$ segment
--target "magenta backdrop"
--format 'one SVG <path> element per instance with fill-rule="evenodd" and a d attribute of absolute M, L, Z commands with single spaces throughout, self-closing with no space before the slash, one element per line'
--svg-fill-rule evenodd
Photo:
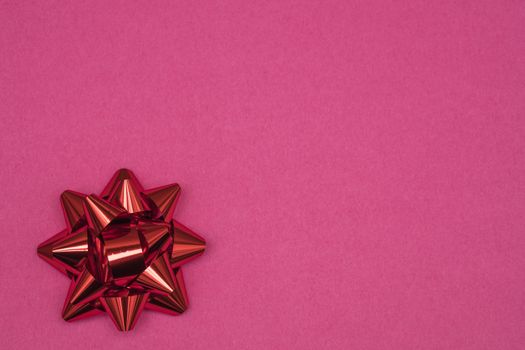
<path fill-rule="evenodd" d="M 223 1 L 155 2 L 12 1 L 0 3 L 1 228 L 1 341 L 6 349 L 102 349 L 506 349 L 525 348 L 525 4 L 521 1 L 409 1 L 405 2 L 339 1 Z M 186 314 L 176 317 L 145 311 L 132 333 L 118 333 L 106 315 L 67 324 L 59 316 L 69 281 L 36 256 L 36 245 L 64 227 L 58 197 L 63 189 L 98 192 L 117 168 L 130 167 L 147 188 L 177 181 L 184 190 L 175 217 L 207 238 L 209 247 L 205 255 L 184 268 L 191 305 Z"/>

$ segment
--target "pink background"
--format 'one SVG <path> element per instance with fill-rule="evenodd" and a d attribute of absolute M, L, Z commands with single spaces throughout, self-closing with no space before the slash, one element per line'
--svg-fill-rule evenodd
<path fill-rule="evenodd" d="M 384 1 L 306 1 L 192 1 L 153 2 L 12 1 L 0 3 L 0 82 L 1 314 L 1 347 L 21 349 L 94 348 L 131 349 L 524 349 L 525 343 L 525 2 L 521 1 Z M 64 189 L 98 193 L 119 167 L 130 167 L 147 188 L 178 181 L 184 192 L 175 216 L 208 239 L 208 253 L 184 268 L 191 307 L 181 318 L 145 311 L 133 333 L 118 333 L 108 317 L 96 317 L 68 324 L 61 319 L 60 312 L 69 281 L 36 256 L 36 245 L 64 227 L 58 197 Z"/>

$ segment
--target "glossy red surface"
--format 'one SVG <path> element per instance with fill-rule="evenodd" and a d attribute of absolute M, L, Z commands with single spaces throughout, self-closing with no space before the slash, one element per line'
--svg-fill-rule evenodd
<path fill-rule="evenodd" d="M 170 314 L 181 314 L 187 307 L 188 301 L 180 266 L 204 252 L 205 248 L 204 239 L 186 227 L 172 219 L 173 214 L 180 192 L 180 187 L 176 184 L 156 188 L 145 191 L 132 172 L 121 168 L 113 177 L 100 195 L 87 195 L 67 190 L 60 196 L 67 228 L 38 246 L 38 255 L 71 278 L 71 285 L 61 314 L 66 321 L 71 321 L 103 312 L 107 312 L 119 330 L 125 331 L 133 329 L 144 307 Z"/>

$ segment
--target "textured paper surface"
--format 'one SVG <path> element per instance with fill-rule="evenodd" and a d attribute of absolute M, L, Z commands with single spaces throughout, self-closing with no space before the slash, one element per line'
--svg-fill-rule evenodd
<path fill-rule="evenodd" d="M 135 349 L 523 349 L 525 342 L 525 119 L 525 4 L 519 1 L 376 2 L 370 1 L 172 2 L 13 2 L 0 3 L 0 196 L 1 200 L 0 327 L 3 347 L 21 349 L 92 348 Z M 106 316 L 67 324 L 59 317 L 69 281 L 36 257 L 36 245 L 64 227 L 59 204 L 60 191 L 98 192 L 119 167 L 130 167 L 148 188 L 177 180 L 184 190 L 175 217 L 206 237 L 209 246 L 204 256 L 184 268 L 191 308 L 180 318 L 145 311 L 133 333 L 119 334 Z"/>

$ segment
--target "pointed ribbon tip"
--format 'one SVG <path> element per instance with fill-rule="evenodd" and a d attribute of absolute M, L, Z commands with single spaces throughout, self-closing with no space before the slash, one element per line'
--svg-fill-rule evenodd
<path fill-rule="evenodd" d="M 70 232 L 78 228 L 82 225 L 84 216 L 83 201 L 86 195 L 73 191 L 67 190 L 62 193 L 60 198 L 64 216 L 67 225 Z"/>
<path fill-rule="evenodd" d="M 128 331 L 132 329 L 141 313 L 148 298 L 148 293 L 140 294 L 124 296 L 106 297 L 101 298 L 101 302 L 108 314 L 109 314 L 115 325 L 120 331 Z"/>
<path fill-rule="evenodd" d="M 206 250 L 206 243 L 204 239 L 187 227 L 174 220 L 172 222 L 174 227 L 173 244 L 171 256 L 170 260 L 173 267 L 179 266 L 201 255 Z"/>
<path fill-rule="evenodd" d="M 151 264 L 142 274 L 138 276 L 135 282 L 139 285 L 151 289 L 152 293 L 158 292 L 166 294 L 169 294 L 173 292 L 175 288 L 175 278 L 172 270 L 170 266 L 167 254 L 164 254 L 151 263 Z"/>
<path fill-rule="evenodd" d="M 165 313 L 172 315 L 177 315 L 183 313 L 187 308 L 189 303 L 182 273 L 182 271 L 179 267 L 174 270 L 175 280 L 175 287 L 172 293 L 168 295 L 161 295 L 151 294 L 149 301 L 146 306 L 149 309 Z"/>
<path fill-rule="evenodd" d="M 96 195 L 93 194 L 88 196 L 84 200 L 84 208 L 89 226 L 97 233 L 101 232 L 104 228 L 108 226 L 111 222 L 113 220 L 119 216 L 126 213 L 125 210 L 106 201 L 102 199 Z"/>
<path fill-rule="evenodd" d="M 162 218 L 163 218 L 165 222 L 169 222 L 171 220 L 180 195 L 181 189 L 178 184 L 173 184 L 144 191 L 144 195 L 147 197 L 152 204 L 157 210 L 157 215 Z"/>

